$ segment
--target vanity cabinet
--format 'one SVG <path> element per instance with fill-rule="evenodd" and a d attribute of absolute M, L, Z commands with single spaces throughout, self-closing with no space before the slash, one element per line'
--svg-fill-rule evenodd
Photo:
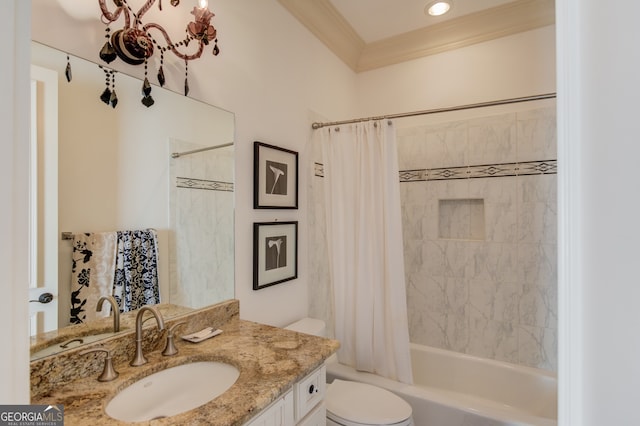
<path fill-rule="evenodd" d="M 274 402 L 248 423 L 244 426 L 294 426 L 294 402 L 293 391 L 291 390 Z"/>
<path fill-rule="evenodd" d="M 176 414 L 170 424 L 216 424 L 252 426 L 325 426 L 325 390 L 326 370 L 322 363 L 340 347 L 338 341 L 301 333 L 293 340 L 292 331 L 239 319 L 239 301 L 233 300 L 167 320 L 164 325 L 170 328 L 181 321 L 187 321 L 190 327 L 187 331 L 201 330 L 205 325 L 219 328 L 225 332 L 218 337 L 193 344 L 178 342 L 179 354 L 173 357 L 165 357 L 157 350 L 147 352 L 149 363 L 135 368 L 128 365 L 135 338 L 132 330 L 117 334 L 102 343 L 97 342 L 31 361 L 31 404 L 43 405 L 75 403 L 65 406 L 65 422 L 71 424 L 101 426 L 113 425 L 114 421 L 105 411 L 105 404 L 120 393 L 124 384 L 178 366 L 211 359 L 232 365 L 241 373 L 231 387 L 199 408 Z M 104 358 L 81 355 L 82 351 L 98 348 L 105 344 L 116 349 L 116 366 L 120 375 L 116 380 L 98 383 L 97 378 L 104 366 Z M 152 343 L 158 336 L 153 332 L 146 335 L 145 342 Z M 256 399 L 255 395 L 262 395 L 270 401 Z M 248 413 L 253 413 L 253 418 L 246 420 Z M 274 358 L 283 361 L 274 363 Z"/>
<path fill-rule="evenodd" d="M 322 365 L 304 378 L 294 384 L 293 388 L 265 409 L 257 416 L 244 426 L 324 426 L 326 422 L 326 411 L 324 400 L 326 385 L 326 367 Z"/>

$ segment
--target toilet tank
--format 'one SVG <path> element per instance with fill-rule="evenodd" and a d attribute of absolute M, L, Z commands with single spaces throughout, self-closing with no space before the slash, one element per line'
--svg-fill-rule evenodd
<path fill-rule="evenodd" d="M 285 327 L 285 329 L 317 336 L 322 337 L 326 337 L 326 326 L 324 321 L 319 319 L 311 318 L 303 318 Z"/>

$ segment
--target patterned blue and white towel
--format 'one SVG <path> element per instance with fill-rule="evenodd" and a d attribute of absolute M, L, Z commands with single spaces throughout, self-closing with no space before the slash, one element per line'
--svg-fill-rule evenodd
<path fill-rule="evenodd" d="M 158 279 L 158 252 L 157 235 L 155 229 L 145 229 L 147 230 L 117 231 L 117 243 L 115 273 L 113 284 L 113 295 L 119 304 L 121 312 L 125 312 L 137 309 L 145 305 L 152 305 L 160 303 L 160 297 Z"/>

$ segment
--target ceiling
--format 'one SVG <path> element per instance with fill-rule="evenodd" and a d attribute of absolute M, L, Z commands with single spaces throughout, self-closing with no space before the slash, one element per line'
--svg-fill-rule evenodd
<path fill-rule="evenodd" d="M 555 20 L 555 0 L 453 0 L 453 6 L 449 13 L 440 17 L 431 17 L 423 11 L 432 0 L 277 0 L 354 71 L 361 72 L 398 63 L 449 50 L 554 24 Z"/>

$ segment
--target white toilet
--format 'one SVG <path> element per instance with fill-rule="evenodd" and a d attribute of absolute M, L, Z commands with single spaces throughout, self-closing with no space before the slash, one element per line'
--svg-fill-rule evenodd
<path fill-rule="evenodd" d="M 368 384 L 335 379 L 333 383 L 327 385 L 325 398 L 328 426 L 413 426 L 412 415 L 412 408 L 408 403 L 388 390 Z M 324 321 L 311 318 L 304 318 L 289 325 L 286 329 L 317 336 L 326 337 L 326 327 Z"/>

